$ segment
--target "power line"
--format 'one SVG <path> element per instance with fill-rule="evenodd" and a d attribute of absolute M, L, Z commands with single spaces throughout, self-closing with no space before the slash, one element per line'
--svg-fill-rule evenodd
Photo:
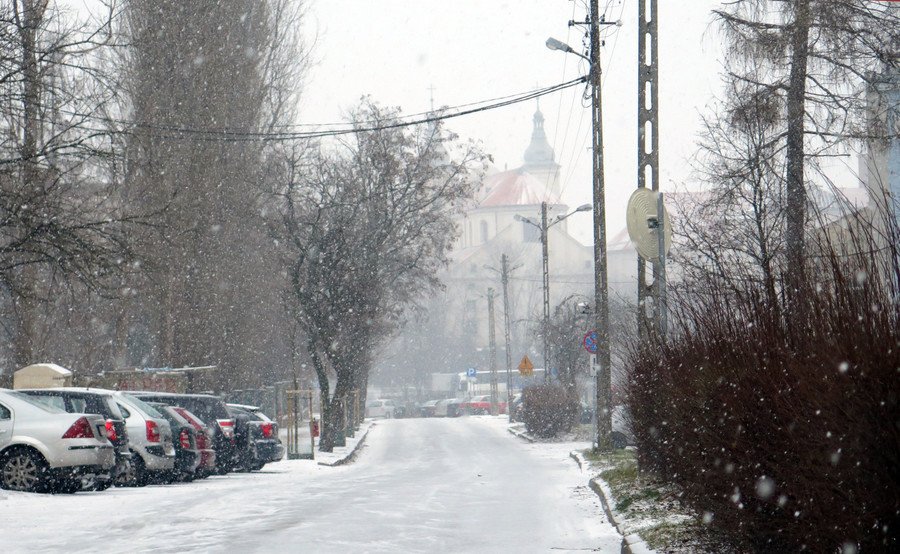
<path fill-rule="evenodd" d="M 197 128 L 155 124 L 106 117 L 89 114 L 73 113 L 69 115 L 134 127 L 130 130 L 111 130 L 109 134 L 122 134 L 133 133 L 137 130 L 146 130 L 154 132 L 156 137 L 175 139 L 184 139 L 219 142 L 272 142 L 321 138 L 364 132 L 371 132 L 411 126 L 451 119 L 499 108 L 534 99 L 576 86 L 586 81 L 587 77 L 583 76 L 572 80 L 544 88 L 505 97 L 485 105 L 483 101 L 446 108 L 440 114 L 426 113 L 425 116 L 400 118 L 388 123 L 379 123 L 375 121 L 369 121 L 358 124 L 344 124 L 344 128 L 308 131 L 274 131 L 264 132 L 223 128 Z M 479 106 L 467 109 L 460 109 L 472 105 Z M 321 126 L 336 125 L 340 124 L 322 124 Z"/>

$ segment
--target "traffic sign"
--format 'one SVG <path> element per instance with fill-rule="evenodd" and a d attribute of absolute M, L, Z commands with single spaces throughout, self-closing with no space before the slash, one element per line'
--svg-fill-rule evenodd
<path fill-rule="evenodd" d="M 592 354 L 596 354 L 598 347 L 598 336 L 596 331 L 592 330 L 585 334 L 583 340 L 583 346 L 585 350 Z"/>
<path fill-rule="evenodd" d="M 521 375 L 525 376 L 529 376 L 533 375 L 534 365 L 530 360 L 527 355 L 524 355 L 518 367 Z"/>
<path fill-rule="evenodd" d="M 477 373 L 477 372 L 476 368 L 472 367 L 467 369 L 467 376 L 470 377 L 476 377 Z"/>

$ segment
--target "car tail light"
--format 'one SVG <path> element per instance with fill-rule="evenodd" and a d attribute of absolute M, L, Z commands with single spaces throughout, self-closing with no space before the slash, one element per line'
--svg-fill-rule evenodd
<path fill-rule="evenodd" d="M 216 420 L 224 436 L 229 439 L 234 439 L 234 419 L 218 419 Z"/>
<path fill-rule="evenodd" d="M 62 437 L 64 439 L 96 438 L 90 424 L 86 417 L 81 417 L 72 424 Z"/>
<path fill-rule="evenodd" d="M 146 420 L 146 433 L 147 441 L 157 443 L 161 441 L 159 428 L 157 422 L 150 420 Z"/>
<path fill-rule="evenodd" d="M 179 440 L 181 448 L 187 450 L 191 448 L 190 434 L 188 430 L 185 428 L 180 431 L 179 436 Z"/>
<path fill-rule="evenodd" d="M 108 439 L 112 442 L 116 441 L 118 438 L 114 423 L 112 420 L 107 419 L 105 422 L 105 426 Z"/>
<path fill-rule="evenodd" d="M 273 438 L 274 434 L 274 427 L 273 423 L 264 423 L 260 426 L 261 428 L 262 434 L 264 438 Z"/>

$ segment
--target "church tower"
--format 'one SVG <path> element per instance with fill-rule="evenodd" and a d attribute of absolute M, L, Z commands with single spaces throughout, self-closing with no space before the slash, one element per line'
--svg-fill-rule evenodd
<path fill-rule="evenodd" d="M 544 129 L 544 117 L 538 106 L 533 118 L 533 129 L 531 141 L 524 154 L 524 163 L 522 168 L 543 183 L 554 197 L 558 198 L 560 193 L 560 186 L 559 179 L 560 165 L 555 162 L 555 154 L 547 139 L 546 133 Z"/>

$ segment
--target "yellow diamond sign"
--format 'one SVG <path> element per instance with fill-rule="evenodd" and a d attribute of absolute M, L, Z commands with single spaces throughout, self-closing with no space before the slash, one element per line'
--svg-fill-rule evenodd
<path fill-rule="evenodd" d="M 534 364 L 530 360 L 526 354 L 522 359 L 518 366 L 519 371 L 522 376 L 529 376 L 533 375 Z"/>

